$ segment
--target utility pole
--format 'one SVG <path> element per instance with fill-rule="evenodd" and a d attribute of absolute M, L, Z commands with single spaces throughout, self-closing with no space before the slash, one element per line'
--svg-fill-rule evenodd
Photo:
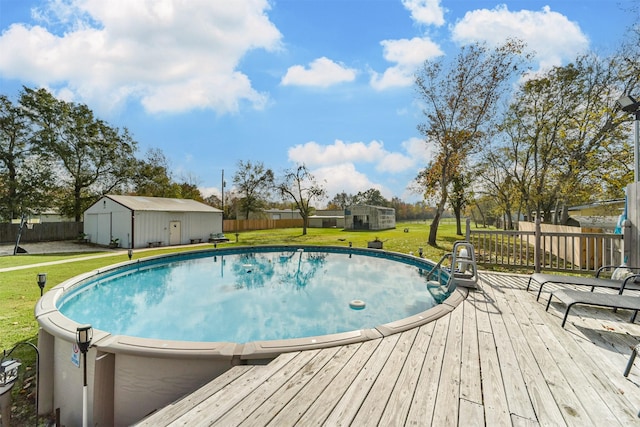
<path fill-rule="evenodd" d="M 221 187 L 221 193 L 222 211 L 223 211 L 222 216 L 224 220 L 224 189 L 225 185 L 224 176 L 224 169 L 222 169 L 222 177 L 221 182 L 222 180 Z"/>

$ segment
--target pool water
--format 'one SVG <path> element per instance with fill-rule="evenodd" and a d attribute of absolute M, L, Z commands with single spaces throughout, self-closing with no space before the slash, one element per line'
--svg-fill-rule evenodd
<path fill-rule="evenodd" d="M 79 323 L 89 323 L 95 328 L 115 334 L 168 340 L 246 343 L 256 341 L 308 337 L 371 328 L 420 313 L 437 304 L 427 286 L 425 265 L 388 259 L 384 257 L 346 251 L 336 251 L 279 248 L 271 251 L 243 251 L 221 255 L 211 252 L 205 257 L 183 257 L 168 263 L 157 263 L 140 267 L 132 267 L 89 281 L 63 297 L 57 305 L 63 315 Z M 352 307 L 355 300 L 364 302 L 365 307 Z"/>

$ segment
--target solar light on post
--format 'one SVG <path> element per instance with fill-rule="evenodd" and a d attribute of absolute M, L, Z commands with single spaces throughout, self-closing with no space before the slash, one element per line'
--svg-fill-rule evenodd
<path fill-rule="evenodd" d="M 88 400 L 87 373 L 87 364 L 86 357 L 92 338 L 93 333 L 92 326 L 87 324 L 88 325 L 77 326 L 76 341 L 82 355 L 83 363 L 83 392 L 82 415 L 82 427 L 88 427 L 88 418 L 87 414 Z"/>
<path fill-rule="evenodd" d="M 132 249 L 129 249 L 128 252 L 128 257 L 130 261 L 132 258 L 133 253 Z"/>
<path fill-rule="evenodd" d="M 43 294 L 43 291 L 46 285 L 47 279 L 47 273 L 38 273 L 37 278 L 37 283 L 40 289 L 40 295 L 42 298 Z"/>

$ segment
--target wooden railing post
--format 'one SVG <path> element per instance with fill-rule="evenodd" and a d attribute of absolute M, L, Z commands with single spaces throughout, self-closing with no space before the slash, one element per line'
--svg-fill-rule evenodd
<path fill-rule="evenodd" d="M 471 218 L 467 217 L 465 223 L 465 240 L 468 242 L 470 242 L 470 230 L 471 232 L 470 226 Z"/>
<path fill-rule="evenodd" d="M 541 222 L 539 217 L 536 217 L 535 223 L 534 252 L 534 271 L 538 274 L 541 270 L 541 262 L 540 258 L 541 242 Z"/>
<path fill-rule="evenodd" d="M 628 219 L 623 220 L 622 233 L 622 251 L 621 255 L 622 257 L 621 264 L 628 265 L 630 257 L 631 251 L 631 245 L 633 244 L 632 227 L 631 228 L 632 222 Z M 636 264 L 631 266 L 636 267 Z"/>

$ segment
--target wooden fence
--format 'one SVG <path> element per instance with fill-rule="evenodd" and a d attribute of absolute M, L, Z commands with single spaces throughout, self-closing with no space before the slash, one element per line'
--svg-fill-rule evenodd
<path fill-rule="evenodd" d="M 76 239 L 83 230 L 83 222 L 43 222 L 41 223 L 33 224 L 33 228 L 29 229 L 25 226 L 23 229 L 20 239 L 21 242 L 59 241 Z M 20 224 L 0 223 L 0 243 L 15 243 L 20 229 Z"/>
<path fill-rule="evenodd" d="M 537 223 L 519 223 L 519 230 L 471 230 L 468 221 L 466 239 L 474 245 L 478 264 L 517 268 L 530 268 L 537 272 L 544 270 L 584 272 L 593 272 L 605 265 L 620 265 L 624 259 L 623 234 L 616 234 L 597 232 L 592 230 L 548 225 Z M 630 233 L 630 228 L 625 226 L 623 233 Z"/>
<path fill-rule="evenodd" d="M 303 225 L 303 219 L 251 219 L 247 220 L 223 220 L 223 233 L 232 233 L 253 230 L 275 229 L 282 228 L 301 228 Z"/>

